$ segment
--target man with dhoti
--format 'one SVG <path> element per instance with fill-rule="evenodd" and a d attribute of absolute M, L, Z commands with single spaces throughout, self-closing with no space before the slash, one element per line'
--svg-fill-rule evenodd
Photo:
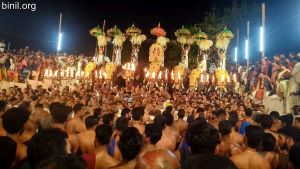
<path fill-rule="evenodd" d="M 272 69 L 271 82 L 274 86 L 276 82 L 276 81 L 278 77 L 278 75 L 280 71 L 282 68 L 281 64 L 280 63 L 280 58 L 277 56 L 275 56 L 274 59 L 274 63 L 272 65 Z"/>
<path fill-rule="evenodd" d="M 293 70 L 292 69 L 291 77 L 289 82 L 288 93 L 288 104 L 289 108 L 293 107 L 295 105 L 300 105 L 300 63 L 298 58 L 298 61 Z"/>

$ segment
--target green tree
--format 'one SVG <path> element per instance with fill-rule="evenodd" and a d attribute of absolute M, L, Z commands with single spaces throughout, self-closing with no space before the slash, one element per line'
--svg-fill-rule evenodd
<path fill-rule="evenodd" d="M 164 64 L 165 62 L 165 67 L 172 68 L 179 64 L 180 60 L 181 60 L 181 56 L 182 50 L 181 45 L 175 40 L 170 40 L 170 41 L 167 46 L 167 48 L 165 52 L 165 59 Z"/>

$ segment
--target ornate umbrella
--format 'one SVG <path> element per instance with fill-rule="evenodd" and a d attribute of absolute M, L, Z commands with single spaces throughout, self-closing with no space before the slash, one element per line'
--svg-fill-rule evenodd
<path fill-rule="evenodd" d="M 152 29 L 151 30 L 151 35 L 157 36 L 158 37 L 162 36 L 162 37 L 166 36 L 166 33 L 164 29 L 160 26 L 160 24 L 159 22 L 158 26 Z"/>
<path fill-rule="evenodd" d="M 140 35 L 141 34 L 141 30 L 133 24 L 133 25 L 126 29 L 126 34 L 127 36 Z"/>

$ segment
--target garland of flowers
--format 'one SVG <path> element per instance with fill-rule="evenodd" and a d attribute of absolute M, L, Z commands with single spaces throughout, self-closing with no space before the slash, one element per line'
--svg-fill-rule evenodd
<path fill-rule="evenodd" d="M 181 28 L 177 30 L 176 29 L 175 36 L 177 37 L 177 41 L 182 44 L 185 45 L 185 44 L 190 45 L 194 43 L 194 36 L 192 36 L 190 30 L 186 28 L 183 25 L 182 28 Z"/>

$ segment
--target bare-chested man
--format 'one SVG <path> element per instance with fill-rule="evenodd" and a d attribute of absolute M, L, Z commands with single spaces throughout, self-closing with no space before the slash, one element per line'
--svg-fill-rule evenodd
<path fill-rule="evenodd" d="M 178 112 L 178 119 L 173 123 L 173 127 L 179 131 L 181 136 L 183 137 L 186 130 L 187 130 L 188 126 L 187 122 L 183 120 L 183 119 L 185 115 L 185 113 L 184 109 L 179 109 Z"/>
<path fill-rule="evenodd" d="M 22 142 L 20 143 L 24 143 L 24 144 L 29 141 L 36 132 L 36 124 L 32 119 L 30 115 L 30 118 L 28 120 L 24 125 L 22 135 L 21 133 L 19 140 Z"/>
<path fill-rule="evenodd" d="M 199 153 L 201 154 L 196 154 L 192 156 L 188 159 L 186 163 L 187 163 L 186 168 L 191 169 L 226 169 L 234 169 L 238 168 L 233 164 L 233 162 L 228 159 L 228 158 L 212 154 L 213 153 Z"/>
<path fill-rule="evenodd" d="M 212 116 L 213 117 L 209 118 L 209 123 L 215 127 L 217 130 L 218 128 L 219 122 L 226 119 L 226 111 L 222 109 L 218 109 L 220 110 L 215 111 Z"/>
<path fill-rule="evenodd" d="M 16 150 L 17 150 L 17 146 L 16 142 L 11 139 L 10 137 L 4 136 L 0 136 L 0 156 L 1 156 L 0 160 L 1 168 L 9 169 L 12 168 L 13 164 L 15 160 Z"/>
<path fill-rule="evenodd" d="M 144 153 L 143 153 L 138 157 L 137 162 L 135 169 L 158 169 L 178 169 L 180 168 L 180 164 L 178 160 L 174 154 L 171 151 L 167 150 L 152 150 Z"/>
<path fill-rule="evenodd" d="M 96 128 L 96 134 L 97 142 L 96 140 L 95 159 L 96 159 L 95 164 L 95 169 L 106 169 L 117 165 L 119 162 L 109 155 L 107 150 L 108 146 L 107 146 L 110 141 L 112 134 L 112 129 L 109 125 L 103 124 Z"/>
<path fill-rule="evenodd" d="M 113 169 L 134 169 L 136 165 L 136 158 L 140 152 L 142 148 L 143 144 L 143 138 L 142 136 L 136 128 L 132 127 L 129 127 L 123 131 L 120 137 L 120 139 L 118 145 L 119 148 L 121 152 L 123 158 L 122 162 L 118 165 L 114 167 L 110 168 Z"/>
<path fill-rule="evenodd" d="M 71 113 L 72 109 L 71 107 L 62 105 L 61 103 L 57 102 L 53 102 L 50 106 L 49 108 L 51 116 L 52 116 L 53 123 L 52 127 L 62 129 L 60 130 L 66 131 L 65 127 L 67 119 L 68 119 Z M 77 134 L 69 133 L 68 134 L 68 139 L 71 145 L 72 151 L 72 152 L 76 153 L 78 151 L 79 147 L 79 141 L 78 136 Z"/>
<path fill-rule="evenodd" d="M 11 108 L 4 113 L 2 117 L 2 121 L 3 127 L 7 133 L 6 135 L 15 141 L 17 144 L 16 161 L 18 162 L 26 158 L 27 154 L 27 146 L 23 144 L 20 140 L 20 135 L 22 130 L 23 130 L 25 123 L 28 121 L 30 114 L 31 113 L 23 109 L 17 108 Z"/>
<path fill-rule="evenodd" d="M 239 118 L 237 112 L 230 112 L 229 115 L 229 119 L 232 125 L 231 134 L 230 133 L 230 138 L 232 145 L 236 145 L 234 146 L 239 149 L 242 148 L 243 144 L 243 136 L 238 132 L 237 131 L 237 127 L 239 122 Z M 234 155 L 233 151 L 232 154 L 233 155 Z"/>
<path fill-rule="evenodd" d="M 231 159 L 234 163 L 239 169 L 271 169 L 271 165 L 270 164 L 262 155 L 258 153 L 256 149 L 262 144 L 263 137 L 264 135 L 264 129 L 258 126 L 251 125 L 246 127 L 244 139 L 246 142 L 246 149 L 241 153 L 234 155 Z"/>
<path fill-rule="evenodd" d="M 265 133 L 263 139 L 262 147 L 262 151 L 261 153 L 266 160 L 268 160 L 272 167 L 272 169 L 277 169 L 279 162 L 279 154 L 275 152 L 276 142 L 276 138 L 270 133 Z"/>
<path fill-rule="evenodd" d="M 270 115 L 264 114 L 259 115 L 260 117 L 260 124 L 264 129 L 266 133 L 269 133 L 273 135 L 276 139 L 276 145 L 278 145 L 278 136 L 277 131 L 273 131 L 271 130 L 273 123 L 273 119 Z"/>
<path fill-rule="evenodd" d="M 288 165 L 288 154 L 291 150 L 291 149 L 296 143 L 300 141 L 300 129 L 297 128 L 293 126 L 285 126 L 278 130 L 279 136 L 279 140 L 278 140 L 280 151 L 280 158 L 278 166 L 278 168 L 286 168 Z"/>
<path fill-rule="evenodd" d="M 46 111 L 44 110 L 44 106 L 41 104 L 37 103 L 35 106 L 34 110 L 31 115 L 30 118 L 31 119 L 36 123 L 37 130 L 42 129 L 50 128 L 52 124 L 52 118 L 48 111 Z"/>
<path fill-rule="evenodd" d="M 6 102 L 1 100 L 0 101 L 0 136 L 5 136 L 6 134 L 6 132 L 3 127 L 2 120 L 2 115 L 4 114 L 6 107 Z"/>
<path fill-rule="evenodd" d="M 132 122 L 131 120 L 132 127 L 133 127 L 137 128 L 141 135 L 142 133 L 143 135 L 145 128 L 145 127 L 142 121 L 143 120 L 144 112 L 143 108 L 141 107 L 137 107 L 133 109 L 132 112 Z"/>
<path fill-rule="evenodd" d="M 118 161 L 122 161 L 122 156 L 120 151 L 117 145 L 118 140 L 119 141 L 122 131 L 128 128 L 128 119 L 125 117 L 118 117 L 115 123 L 115 130 L 113 132 L 111 140 L 108 146 L 108 153 Z"/>
<path fill-rule="evenodd" d="M 145 130 L 143 135 L 144 139 L 144 146 L 142 151 L 145 152 L 153 150 L 157 149 L 156 148 L 156 143 L 161 139 L 162 135 L 162 128 L 159 127 L 152 123 L 151 124 L 147 124 L 145 127 Z"/>
<path fill-rule="evenodd" d="M 243 148 L 243 137 L 239 133 L 235 131 L 234 124 L 235 123 L 230 120 L 224 120 L 219 123 L 219 131 L 221 134 L 221 142 L 219 146 L 218 147 L 218 153 L 219 155 L 228 156 L 228 157 L 239 153 L 242 152 Z"/>
<path fill-rule="evenodd" d="M 100 121 L 100 118 L 97 116 L 88 116 L 85 120 L 85 124 L 87 128 L 87 130 L 82 132 L 78 134 L 78 138 L 79 140 L 81 153 L 90 153 L 94 151 L 95 149 L 95 139 L 96 133 L 95 135 L 95 130 Z"/>
<path fill-rule="evenodd" d="M 73 108 L 74 116 L 74 118 L 70 119 L 67 123 L 66 130 L 67 128 L 68 133 L 72 133 L 77 134 L 86 130 L 86 127 L 83 121 L 83 118 L 85 114 L 84 105 L 82 104 L 75 104 Z"/>
<path fill-rule="evenodd" d="M 220 121 L 218 128 L 219 128 L 219 132 L 221 133 L 221 142 L 218 146 L 217 149 L 217 153 L 215 154 L 222 156 L 229 157 L 231 154 L 230 148 L 231 142 L 230 137 L 232 125 L 230 121 L 228 120 L 222 120 L 224 121 Z"/>
<path fill-rule="evenodd" d="M 161 140 L 156 144 L 157 148 L 166 149 L 167 149 L 173 152 L 177 149 L 180 142 L 180 134 L 177 130 L 172 127 L 173 122 L 174 118 L 172 114 L 167 112 L 164 112 L 162 116 L 156 116 L 154 120 L 154 122 L 157 126 L 161 126 L 163 128 L 163 132 Z M 159 120 L 158 119 L 158 118 L 163 118 Z M 161 122 L 158 122 L 159 121 Z"/>

